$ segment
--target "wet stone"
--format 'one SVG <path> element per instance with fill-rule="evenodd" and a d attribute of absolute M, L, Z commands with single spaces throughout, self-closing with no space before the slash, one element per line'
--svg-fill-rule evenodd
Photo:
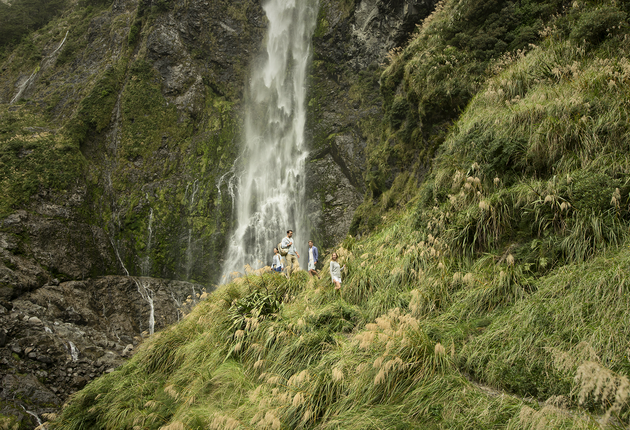
<path fill-rule="evenodd" d="M 28 320 L 29 323 L 35 325 L 43 325 L 42 321 L 39 318 L 35 317 L 30 317 Z"/>

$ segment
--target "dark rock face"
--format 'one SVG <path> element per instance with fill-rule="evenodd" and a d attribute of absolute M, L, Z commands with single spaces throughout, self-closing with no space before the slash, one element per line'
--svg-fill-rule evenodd
<path fill-rule="evenodd" d="M 436 0 L 363 0 L 355 2 L 354 8 L 348 9 L 341 2 L 330 0 L 322 0 L 319 21 L 314 40 L 314 57 L 310 88 L 309 115 L 307 129 L 314 147 L 307 165 L 307 188 L 308 206 L 315 239 L 324 247 L 330 247 L 344 238 L 348 231 L 355 209 L 362 203 L 365 192 L 364 172 L 366 165 L 365 152 L 370 133 L 375 134 L 380 124 L 382 101 L 379 88 L 380 64 L 384 63 L 389 50 L 405 43 L 416 24 L 429 15 L 434 8 Z"/>
<path fill-rule="evenodd" d="M 110 248 L 107 237 L 103 229 L 97 226 L 88 224 L 78 218 L 75 211 L 82 200 L 82 193 L 79 189 L 65 204 L 54 204 L 42 201 L 33 205 L 33 211 L 18 210 L 0 222 L 0 299 L 11 300 L 18 297 L 25 292 L 35 289 L 54 279 L 55 274 L 62 274 L 67 279 L 81 279 L 91 276 L 105 274 L 115 266 L 114 256 Z"/>
<path fill-rule="evenodd" d="M 101 278 L 46 285 L 13 301 L 11 311 L 0 305 L 0 372 L 0 413 L 22 417 L 27 422 L 33 417 L 25 413 L 22 407 L 38 415 L 54 412 L 69 395 L 82 388 L 90 380 L 119 366 L 148 334 L 152 314 L 156 331 L 176 322 L 199 300 L 203 287 L 192 283 L 146 278 L 108 276 Z"/>
<path fill-rule="evenodd" d="M 237 154 L 240 105 L 250 60 L 260 48 L 266 21 L 258 0 L 165 2 L 161 10 L 150 1 L 116 0 L 108 10 L 95 8 L 91 15 L 79 6 L 51 29 L 33 34 L 34 49 L 42 52 L 38 64 L 26 63 L 17 51 L 4 60 L 0 77 L 0 110 L 31 117 L 48 126 L 15 128 L 18 135 L 47 134 L 60 141 L 67 133 L 86 161 L 85 171 L 76 176 L 72 190 L 52 190 L 42 186 L 0 224 L 0 297 L 11 298 L 44 284 L 51 279 L 82 279 L 112 273 L 143 274 L 167 278 L 192 279 L 211 284 L 219 278 L 222 243 L 231 226 L 231 201 L 218 187 Z M 152 248 L 146 248 L 149 227 L 153 229 Z M 25 147 L 16 157 L 28 157 L 34 151 Z M 155 263 L 147 268 L 141 266 L 146 258 Z M 64 169 L 51 162 L 50 169 Z"/>
<path fill-rule="evenodd" d="M 355 69 L 365 68 L 376 62 L 382 62 L 390 49 L 403 45 L 408 39 L 417 24 L 432 12 L 437 2 L 436 0 L 394 0 L 390 1 L 376 0 L 360 0 L 354 12 L 354 19 L 351 25 L 351 33 L 356 42 L 350 47 L 346 54 L 350 57 L 350 62 Z"/>

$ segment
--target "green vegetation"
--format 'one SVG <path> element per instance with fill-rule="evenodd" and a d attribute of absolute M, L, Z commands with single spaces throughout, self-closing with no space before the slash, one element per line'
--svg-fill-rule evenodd
<path fill-rule="evenodd" d="M 6 111 L 0 118 L 0 193 L 3 197 L 0 201 L 0 216 L 10 214 L 14 207 L 25 204 L 30 196 L 46 189 L 64 193 L 76 180 L 83 170 L 83 158 L 77 147 L 70 141 L 46 128 L 47 125 L 36 112 L 36 108 L 27 104 L 20 104 L 10 111 Z M 55 160 L 56 166 L 51 166 L 51 160 Z"/>
<path fill-rule="evenodd" d="M 223 287 L 198 306 L 183 322 L 153 337 L 127 366 L 90 384 L 68 406 L 53 428 L 216 428 L 450 428 L 535 428 L 541 422 L 552 423 L 548 428 L 600 428 L 587 412 L 574 411 L 569 415 L 562 406 L 578 404 L 583 397 L 585 407 L 598 414 L 598 404 L 593 388 L 595 374 L 605 377 L 605 363 L 619 363 L 608 371 L 614 379 L 602 385 L 619 383 L 627 365 L 626 300 L 619 300 L 620 288 L 627 289 L 630 252 L 618 250 L 574 267 L 567 267 L 536 279 L 523 272 L 522 266 L 509 260 L 498 265 L 488 257 L 469 267 L 454 266 L 455 260 L 439 252 L 445 248 L 436 238 L 421 241 L 423 233 L 412 230 L 414 221 L 412 210 L 365 241 L 348 241 L 340 252 L 349 269 L 340 297 L 327 280 L 312 280 L 303 271 L 289 281 L 276 274 L 254 274 Z M 468 374 L 497 388 L 552 401 L 546 406 L 479 387 L 462 376 Z M 628 398 L 622 396 L 619 411 L 626 412 Z M 618 262 L 613 268 L 606 264 L 611 258 Z M 576 286 L 567 294 L 567 283 Z M 616 273 L 614 286 L 608 281 Z"/>
<path fill-rule="evenodd" d="M 68 5 L 67 0 L 43 0 L 39 1 L 25 0 L 15 0 L 8 3 L 0 2 L 0 51 L 8 46 L 17 44 L 23 37 L 47 24 L 52 19 L 64 11 Z"/>
<path fill-rule="evenodd" d="M 52 427 L 59 429 L 103 428 L 190 429 L 286 428 L 349 429 L 409 428 L 462 429 L 499 428 L 601 429 L 601 422 L 626 427 L 630 422 L 630 383 L 628 294 L 630 286 L 630 159 L 628 6 L 610 2 L 576 2 L 566 9 L 553 2 L 443 2 L 405 48 L 393 55 L 381 78 L 386 102 L 383 127 L 370 137 L 370 190 L 351 227 L 362 239 L 349 236 L 337 250 L 348 268 L 340 295 L 334 291 L 324 271 L 321 281 L 299 272 L 290 279 L 267 273 L 253 273 L 220 288 L 177 325 L 153 336 L 126 366 L 93 382 L 75 396 Z M 357 82 L 357 97 L 364 93 Z"/>

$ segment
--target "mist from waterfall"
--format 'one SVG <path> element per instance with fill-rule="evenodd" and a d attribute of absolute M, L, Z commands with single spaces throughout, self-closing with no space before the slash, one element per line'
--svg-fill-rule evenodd
<path fill-rule="evenodd" d="M 306 267 L 307 243 L 310 234 L 305 207 L 305 163 L 307 155 L 304 139 L 304 130 L 306 119 L 306 85 L 307 69 L 311 55 L 311 39 L 316 24 L 318 9 L 318 0 L 268 0 L 263 6 L 269 22 L 266 43 L 266 57 L 254 65 L 247 94 L 248 98 L 242 156 L 239 158 L 242 163 L 237 172 L 238 185 L 235 212 L 236 228 L 228 244 L 228 251 L 223 270 L 223 279 L 228 281 L 231 273 L 244 271 L 245 264 L 255 269 L 269 264 L 273 254 L 272 250 L 286 234 L 287 229 L 293 229 L 296 248 L 301 254 L 301 265 Z"/>

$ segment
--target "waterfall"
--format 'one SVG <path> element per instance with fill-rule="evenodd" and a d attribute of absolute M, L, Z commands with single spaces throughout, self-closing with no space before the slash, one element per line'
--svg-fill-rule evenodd
<path fill-rule="evenodd" d="M 238 190 L 235 215 L 236 229 L 229 240 L 227 256 L 223 271 L 223 279 L 228 280 L 231 273 L 243 271 L 245 265 L 257 268 L 270 263 L 273 248 L 285 236 L 288 229 L 293 229 L 296 249 L 305 255 L 309 233 L 305 207 L 305 162 L 308 154 L 304 139 L 304 130 L 306 119 L 306 75 L 311 53 L 311 39 L 316 23 L 318 8 L 318 0 L 267 0 L 263 6 L 269 22 L 265 57 L 253 69 L 248 94 L 243 149 L 240 159 L 242 164 L 237 175 Z"/>
<path fill-rule="evenodd" d="M 68 350 L 70 354 L 72 361 L 75 362 L 78 360 L 79 355 L 79 351 L 78 349 L 72 341 L 68 340 Z"/>
<path fill-rule="evenodd" d="M 38 415 L 33 412 L 28 410 L 21 404 L 20 405 L 25 412 L 35 418 L 38 425 L 38 427 L 43 425 L 42 421 L 41 420 Z"/>
<path fill-rule="evenodd" d="M 141 261 L 141 276 L 149 276 L 151 269 L 151 254 L 150 256 L 151 251 L 153 231 L 152 225 L 153 221 L 153 209 L 151 208 L 150 210 L 147 231 L 147 240 L 146 244 L 145 257 Z"/>
<path fill-rule="evenodd" d="M 141 296 L 149 305 L 149 313 L 148 330 L 150 335 L 154 334 L 155 317 L 154 296 L 154 291 L 147 287 L 148 283 L 145 278 L 133 278 L 136 284 L 138 291 Z"/>

